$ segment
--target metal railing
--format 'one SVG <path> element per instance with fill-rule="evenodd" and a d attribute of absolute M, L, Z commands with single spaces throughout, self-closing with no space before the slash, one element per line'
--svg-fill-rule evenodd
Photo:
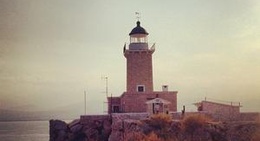
<path fill-rule="evenodd" d="M 155 43 L 147 43 L 148 45 L 148 50 L 154 51 L 155 49 Z M 125 43 L 124 46 L 124 50 L 129 50 L 129 47 L 130 43 Z"/>

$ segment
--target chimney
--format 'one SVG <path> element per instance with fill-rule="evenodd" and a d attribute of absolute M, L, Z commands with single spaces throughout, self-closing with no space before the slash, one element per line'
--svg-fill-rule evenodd
<path fill-rule="evenodd" d="M 168 85 L 162 85 L 162 90 L 163 92 L 167 92 L 168 90 Z"/>

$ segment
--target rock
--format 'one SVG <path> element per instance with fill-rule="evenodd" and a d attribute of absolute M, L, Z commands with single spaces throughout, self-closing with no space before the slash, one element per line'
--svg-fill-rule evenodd
<path fill-rule="evenodd" d="M 90 128 L 86 130 L 85 129 L 84 133 L 86 137 L 90 140 L 96 140 L 94 141 L 98 140 L 98 131 L 96 129 Z"/>
<path fill-rule="evenodd" d="M 108 139 L 110 135 L 112 130 L 111 125 L 111 121 L 109 120 L 104 120 L 103 123 L 102 137 L 102 141 L 108 141 Z"/>
<path fill-rule="evenodd" d="M 62 130 L 61 129 L 58 133 L 57 137 L 55 141 L 66 141 L 67 139 L 67 135 L 66 131 Z"/>
<path fill-rule="evenodd" d="M 113 120 L 112 127 L 111 126 L 112 130 L 112 131 L 109 137 L 108 141 L 120 141 L 123 135 L 124 130 L 123 129 L 123 125 L 122 127 L 123 123 L 122 125 L 122 120 Z"/>
<path fill-rule="evenodd" d="M 104 121 L 100 120 L 94 120 L 84 123 L 86 124 L 80 124 L 82 123 L 78 120 L 75 120 L 68 124 L 67 125 L 64 121 L 56 120 L 51 120 L 50 123 L 50 141 L 82 141 L 86 140 L 91 141 L 107 141 L 111 132 L 111 124 L 109 120 L 110 119 L 108 119 Z"/>
<path fill-rule="evenodd" d="M 188 141 L 192 139 L 193 140 L 208 141 L 245 141 L 250 140 L 255 141 L 259 141 L 259 136 L 257 136 L 260 130 L 260 124 L 256 122 L 207 122 L 201 126 L 197 127 L 192 133 L 188 133 L 183 126 L 183 122 L 178 120 L 173 121 L 168 124 L 164 128 L 158 129 L 154 128 L 153 124 L 148 121 L 151 119 L 139 120 L 132 118 L 125 114 L 122 116 L 116 116 L 112 121 L 108 116 L 106 119 L 103 115 L 101 119 L 98 116 L 85 117 L 83 122 L 79 120 L 75 120 L 68 124 L 63 121 L 57 120 L 50 120 L 50 141 L 123 141 L 127 139 L 140 140 L 144 139 L 145 140 L 149 139 L 152 132 L 154 136 L 161 138 L 177 140 L 184 140 Z M 252 140 L 255 135 L 256 140 Z"/>
<path fill-rule="evenodd" d="M 68 133 L 67 135 L 68 129 L 67 125 L 64 121 L 58 120 L 50 120 L 50 141 L 66 141 L 67 137 Z"/>
<path fill-rule="evenodd" d="M 74 120 L 68 124 L 68 127 L 71 128 L 76 125 L 80 124 L 80 119 L 76 119 Z"/>
<path fill-rule="evenodd" d="M 67 129 L 67 125 L 66 122 L 59 120 L 54 120 L 53 123 L 54 129 L 59 130 L 66 130 Z"/>
<path fill-rule="evenodd" d="M 83 127 L 83 125 L 79 124 L 77 124 L 75 125 L 70 128 L 70 132 L 72 133 L 76 133 L 75 134 L 80 132 Z"/>

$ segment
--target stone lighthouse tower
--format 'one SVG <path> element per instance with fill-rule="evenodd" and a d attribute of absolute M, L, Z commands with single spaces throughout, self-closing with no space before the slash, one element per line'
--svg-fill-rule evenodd
<path fill-rule="evenodd" d="M 162 91 L 154 91 L 153 86 L 153 74 L 152 55 L 156 49 L 153 44 L 150 48 L 148 45 L 148 33 L 141 25 L 140 21 L 137 21 L 135 26 L 129 34 L 130 38 L 130 44 L 128 45 L 125 44 L 124 47 L 123 52 L 126 59 L 126 66 L 127 70 L 126 75 L 127 78 L 126 91 L 121 94 L 121 96 L 115 97 L 108 97 L 108 113 L 152 113 L 163 112 L 168 113 L 177 111 L 177 91 L 168 91 L 168 85 L 163 85 Z"/>
<path fill-rule="evenodd" d="M 137 21 L 136 26 L 129 34 L 130 38 L 130 43 L 127 50 L 126 46 L 125 44 L 124 51 L 124 56 L 126 57 L 127 63 L 127 92 L 131 93 L 140 92 L 152 92 L 153 90 L 153 76 L 152 59 L 152 55 L 154 51 L 154 46 L 150 48 L 148 46 L 148 34 L 144 28 L 140 26 L 140 21 Z"/>

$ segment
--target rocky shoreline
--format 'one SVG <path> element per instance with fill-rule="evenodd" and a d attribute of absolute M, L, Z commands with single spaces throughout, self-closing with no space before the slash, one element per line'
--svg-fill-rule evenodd
<path fill-rule="evenodd" d="M 209 122 L 205 120 L 198 123 L 198 119 L 191 121 L 187 124 L 185 120 L 167 120 L 163 117 L 155 120 L 151 118 L 144 114 L 135 115 L 115 115 L 111 116 L 107 115 L 99 116 L 85 116 L 73 121 L 70 124 L 60 120 L 50 120 L 50 141 L 121 141 L 148 140 L 152 140 L 148 138 L 157 138 L 157 141 L 164 141 L 158 139 L 169 139 L 169 138 L 173 141 L 190 141 L 194 140 L 207 141 L 259 141 L 260 137 L 260 123 L 256 121 L 246 122 L 238 122 L 240 121 L 232 122 Z"/>

